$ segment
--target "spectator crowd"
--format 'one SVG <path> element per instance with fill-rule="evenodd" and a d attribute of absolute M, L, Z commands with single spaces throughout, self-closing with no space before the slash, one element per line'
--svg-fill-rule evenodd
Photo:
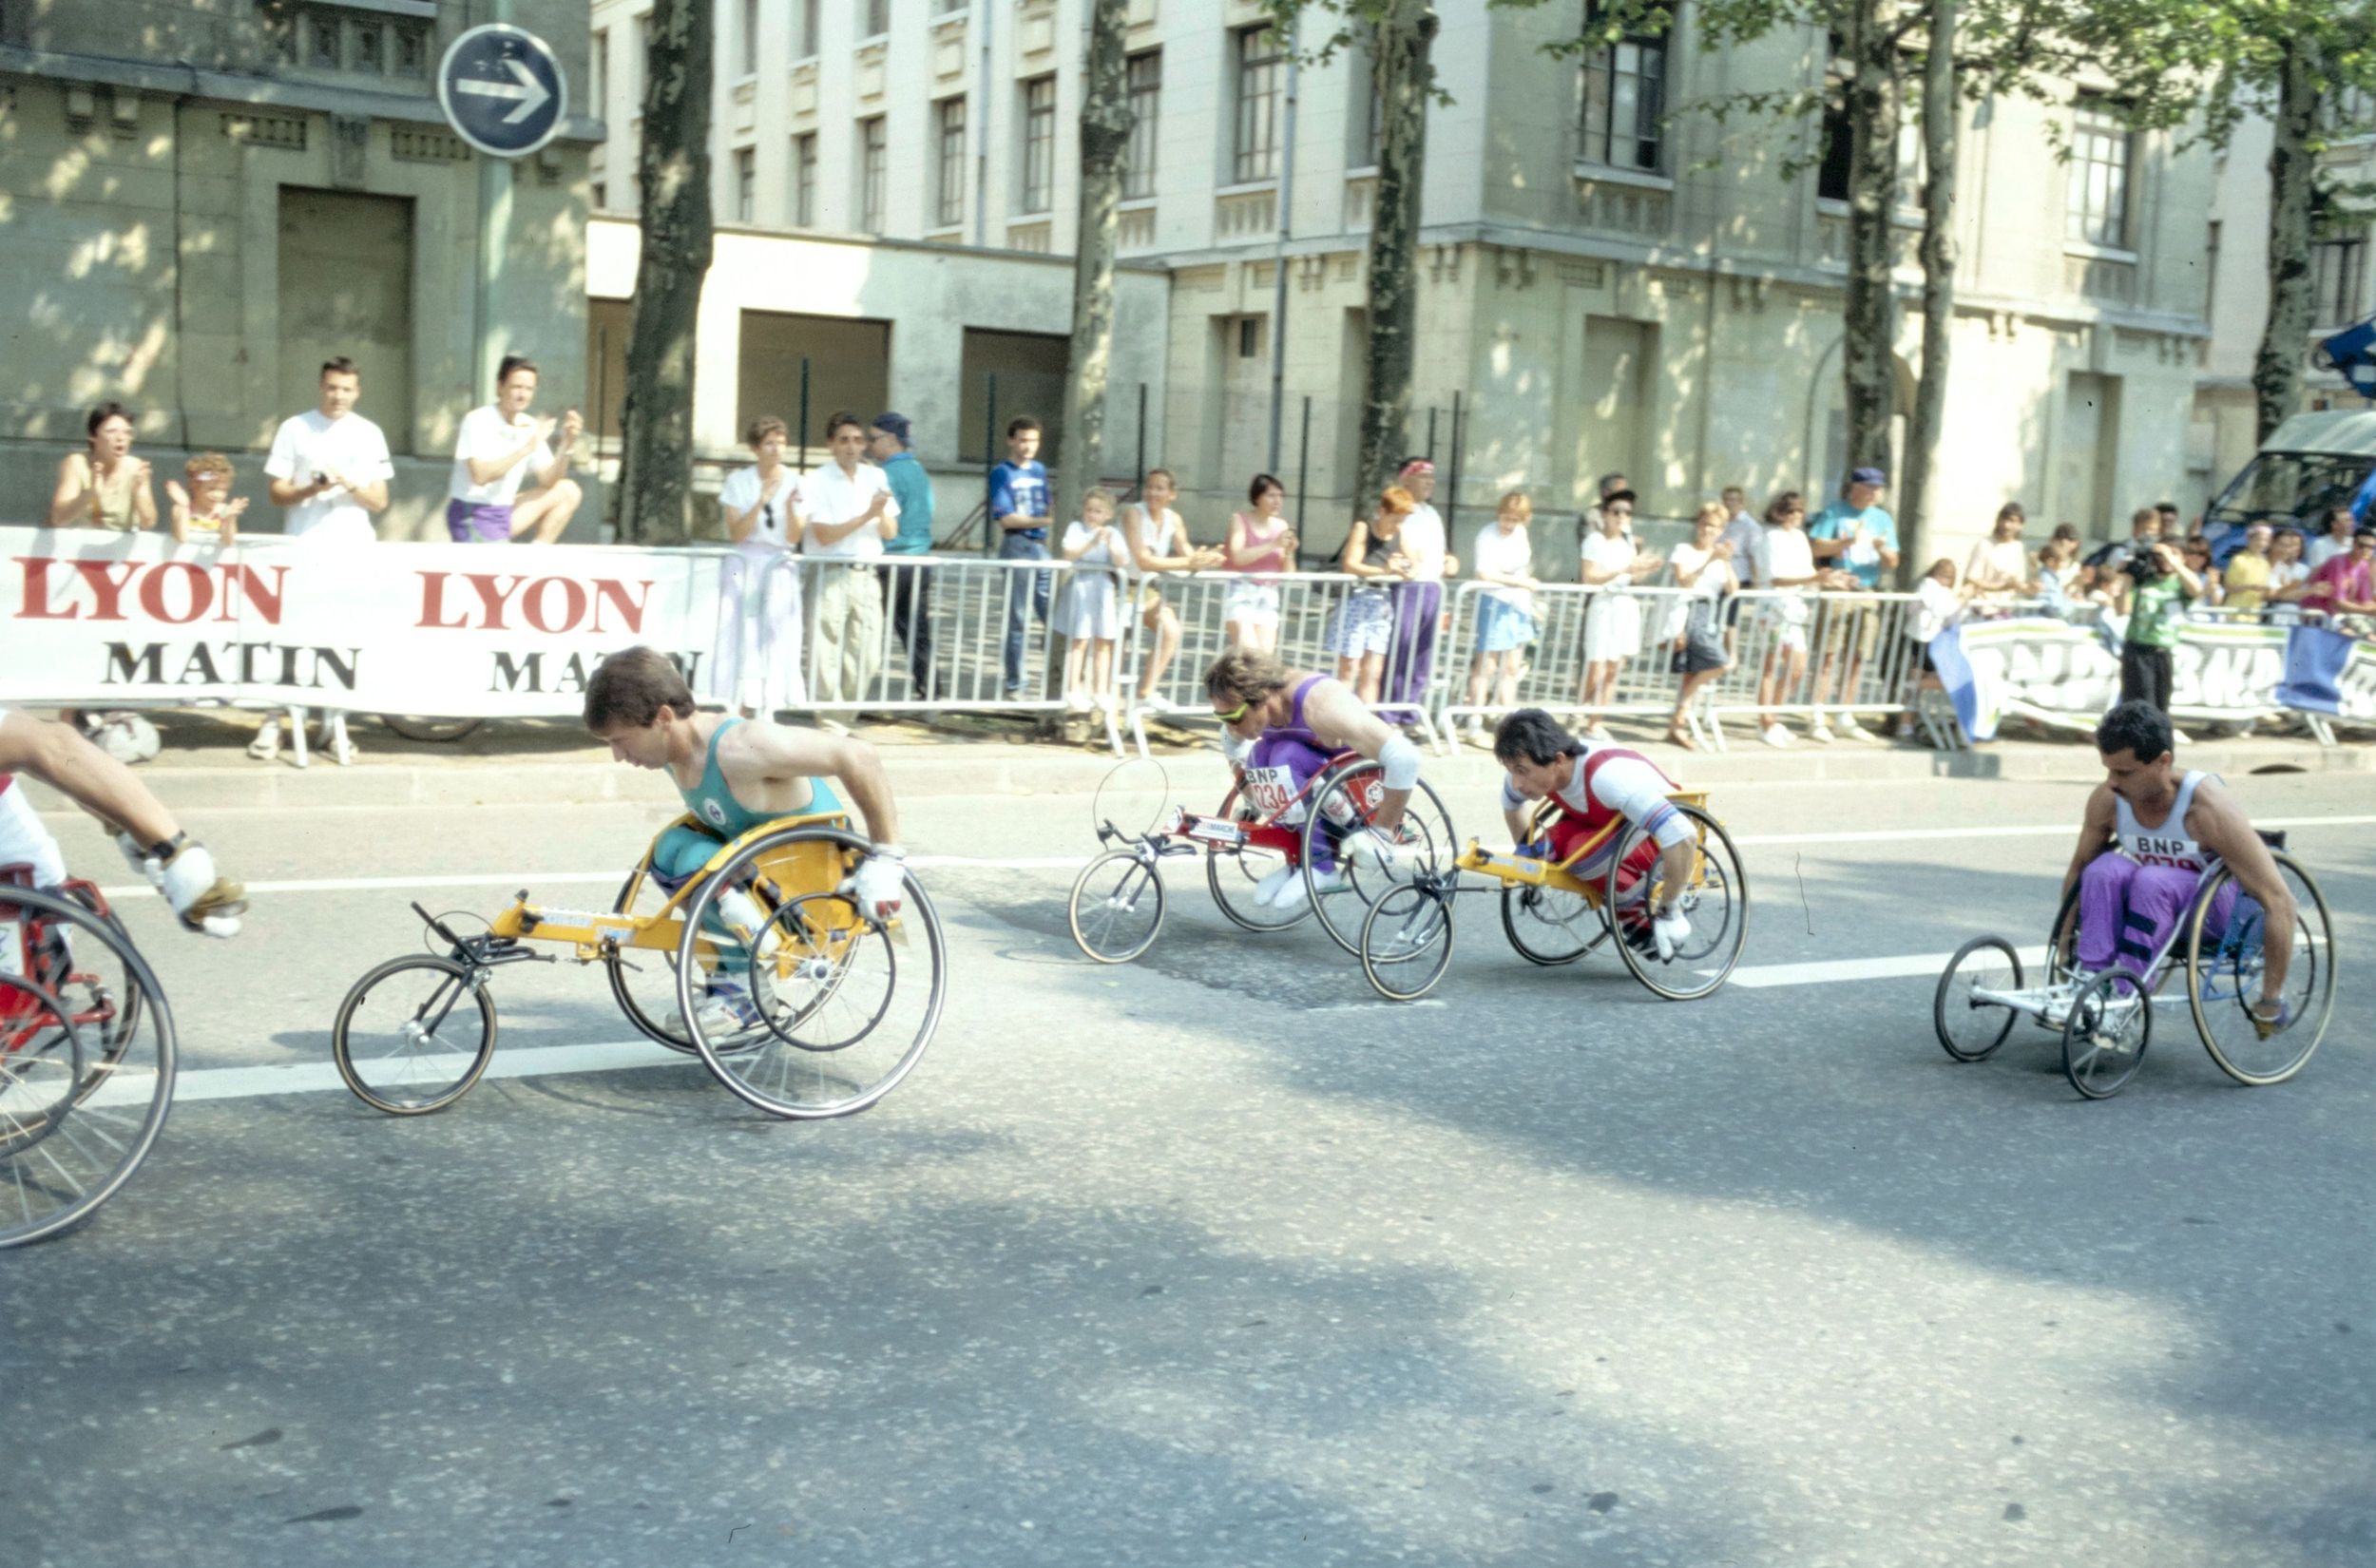
<path fill-rule="evenodd" d="M 2376 532 L 2336 506 L 2314 536 L 2260 523 L 2215 536 L 2181 532 L 2175 505 L 2138 508 L 2126 537 L 2083 553 L 2077 527 L 2062 524 L 2032 551 L 2024 508 L 2007 502 L 1961 564 L 1942 557 L 1919 574 L 1911 600 L 1880 597 L 1902 562 L 1883 470 L 1861 467 L 1812 514 L 1803 494 L 1785 490 L 1753 514 L 1738 487 L 1698 507 L 1689 539 L 1661 554 L 1636 533 L 1637 494 L 1621 472 L 1603 475 L 1584 517 L 1574 579 L 1588 590 L 1574 663 L 1585 735 L 1602 739 L 1625 673 L 1648 654 L 1677 680 L 1667 740 L 1696 749 L 1690 712 L 1706 684 L 1740 663 L 1744 627 L 1757 627 L 1754 680 L 1761 737 L 1772 746 L 1872 737 L 1856 714 L 1905 699 L 1896 733 L 1910 736 L 1922 694 L 1940 688 L 1928 644 L 1947 626 L 1974 619 L 2040 614 L 2099 626 L 2120 647 L 2121 697 L 2170 705 L 2173 650 L 2188 619 L 2209 616 L 2286 623 L 2309 616 L 2365 634 L 2376 613 Z M 827 461 L 796 472 L 784 420 L 762 415 L 743 432 L 754 461 L 726 475 L 717 500 L 729 544 L 706 695 L 744 714 L 854 705 L 869 697 L 892 641 L 904 652 L 911 700 L 934 703 L 948 677 L 933 660 L 934 496 L 904 414 L 835 412 L 826 422 Z M 1165 579 L 1210 572 L 1227 577 L 1218 610 L 1227 644 L 1269 652 L 1280 641 L 1282 579 L 1304 554 L 1281 481 L 1257 473 L 1214 544 L 1198 544 L 1175 506 L 1180 488 L 1171 469 L 1150 468 L 1130 497 L 1089 488 L 1061 520 L 1032 417 L 1006 426 L 1006 456 L 990 470 L 987 512 L 1001 563 L 999 690 L 1010 702 L 1025 698 L 1030 622 L 1064 639 L 1061 702 L 1069 713 L 1115 713 L 1127 644 L 1147 638 L 1133 695 L 1141 711 L 1167 711 L 1162 682 L 1188 631 Z M 1391 717 L 1426 703 L 1464 559 L 1436 507 L 1434 464 L 1415 455 L 1351 525 L 1331 568 L 1352 580 L 1331 609 L 1324 641 L 1337 676 Z M 554 542 L 584 500 L 569 470 L 584 430 L 579 412 L 536 413 L 537 366 L 515 355 L 499 366 L 493 401 L 466 414 L 457 432 L 445 521 L 454 543 Z M 357 410 L 363 379 L 351 359 L 321 366 L 316 406 L 281 422 L 264 466 L 270 504 L 284 510 L 284 532 L 308 548 L 369 545 L 395 473 L 383 431 Z M 1483 742 L 1485 710 L 1513 706 L 1544 640 L 1543 580 L 1536 575 L 1531 497 L 1513 489 L 1465 541 L 1475 602 L 1465 659 L 1466 736 Z M 59 463 L 49 526 L 140 531 L 161 522 L 148 464 L 133 454 L 133 416 L 115 402 L 90 411 L 85 448 Z M 163 485 L 173 539 L 201 545 L 235 544 L 244 508 L 227 458 L 208 451 Z M 323 713 L 319 744 L 340 762 L 354 755 L 344 713 Z M 249 751 L 261 759 L 278 755 L 282 723 L 269 716 Z"/>

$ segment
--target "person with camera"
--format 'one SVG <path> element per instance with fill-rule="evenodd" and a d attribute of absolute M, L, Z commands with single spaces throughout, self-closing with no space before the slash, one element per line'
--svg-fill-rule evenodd
<path fill-rule="evenodd" d="M 2173 654 L 2186 610 L 2206 592 L 2203 579 L 2191 569 L 2178 548 L 2157 538 L 2140 541 L 2125 560 L 2117 564 L 2113 582 L 2117 609 L 2127 616 L 2120 660 L 2122 702 L 2141 700 L 2167 714 L 2174 685 Z"/>
<path fill-rule="evenodd" d="M 340 355 L 325 361 L 318 375 L 318 407 L 287 419 L 278 428 L 265 466 L 271 504 L 284 508 L 284 533 L 313 548 L 372 545 L 378 539 L 372 514 L 387 510 L 394 470 L 385 434 L 375 423 L 354 411 L 360 395 L 360 373 L 354 360 Z M 354 756 L 342 710 L 323 712 L 321 744 L 342 767 Z M 271 761 L 281 744 L 278 717 L 268 715 L 249 749 L 250 756 Z"/>

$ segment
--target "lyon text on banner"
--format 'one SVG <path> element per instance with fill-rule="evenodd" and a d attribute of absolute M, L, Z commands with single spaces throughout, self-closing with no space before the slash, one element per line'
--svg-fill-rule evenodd
<path fill-rule="evenodd" d="M 567 715 L 579 711 L 585 679 L 604 655 L 642 642 L 679 659 L 699 689 L 717 626 L 719 560 L 715 553 L 604 547 L 396 544 L 328 548 L 264 535 L 229 547 L 176 545 L 163 534 L 101 535 L 88 530 L 0 527 L 0 702 L 149 705 L 224 701 L 463 717 Z"/>

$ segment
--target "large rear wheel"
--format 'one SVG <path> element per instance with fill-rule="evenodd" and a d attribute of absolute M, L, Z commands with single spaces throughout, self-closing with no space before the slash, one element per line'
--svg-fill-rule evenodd
<path fill-rule="evenodd" d="M 1373 760 L 1362 759 L 1341 765 L 1313 783 L 1302 833 L 1301 861 L 1311 906 L 1327 935 L 1344 951 L 1358 957 L 1361 928 L 1370 910 L 1389 890 L 1429 877 L 1447 883 L 1454 875 L 1458 848 L 1447 811 L 1432 788 L 1421 779 L 1412 790 L 1402 822 L 1382 833 L 1393 847 L 1393 864 L 1383 869 L 1361 864 L 1342 848 L 1351 835 L 1372 830 L 1384 791 L 1383 767 Z"/>
<path fill-rule="evenodd" d="M 2254 1005 L 2262 998 L 2272 934 L 2267 912 L 2224 867 L 2202 891 L 2186 922 L 2186 951 L 2189 1004 L 2197 1031 L 2213 1061 L 2235 1081 L 2254 1087 L 2283 1082 L 2299 1072 L 2321 1043 L 2335 1004 L 2335 953 L 2327 906 L 2317 886 L 2290 855 L 2278 851 L 2272 858 L 2295 908 L 2288 962 L 2279 994 L 2288 1023 L 2274 1030 L 2254 1017 Z"/>

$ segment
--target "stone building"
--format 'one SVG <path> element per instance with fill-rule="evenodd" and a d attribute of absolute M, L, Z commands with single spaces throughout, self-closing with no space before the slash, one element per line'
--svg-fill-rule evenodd
<path fill-rule="evenodd" d="M 1459 398 L 1459 503 L 1480 520 L 1502 488 L 1526 487 L 1542 510 L 1574 512 L 1603 470 L 1626 470 L 1655 514 L 1679 517 L 1725 484 L 1831 490 L 1845 446 L 1839 363 L 1845 218 L 1839 164 L 1814 124 L 1729 123 L 1666 106 L 1822 81 L 1826 42 L 1815 30 L 1706 53 L 1686 3 L 1671 37 L 1632 41 L 1581 61 L 1546 51 L 1575 22 L 1574 7 L 1514 11 L 1444 0 L 1434 59 L 1448 101 L 1429 111 L 1413 446 L 1432 445 L 1448 471 Z M 1368 73 L 1357 52 L 1296 68 L 1249 0 L 1133 0 L 1129 88 L 1144 121 L 1132 147 L 1121 232 L 1124 258 L 1160 268 L 1170 283 L 1150 447 L 1182 473 L 1207 534 L 1255 469 L 1273 466 L 1273 334 L 1284 333 L 1278 470 L 1304 501 L 1314 544 L 1341 534 L 1351 490 L 1367 298 L 1365 242 L 1374 176 Z M 2052 105 L 2001 99 L 1967 107 L 1961 183 L 1962 300 L 1941 480 L 1943 544 L 1982 533 L 2002 499 L 2096 532 L 2182 484 L 2205 317 L 2210 156 L 2164 134 L 2128 135 L 2078 86 Z M 827 234 L 906 253 L 919 243 L 1063 258 L 1072 250 L 1084 0 L 720 0 L 716 180 L 720 216 L 765 230 Z M 630 207 L 639 0 L 596 0 L 596 57 L 608 60 L 611 143 L 597 154 L 594 192 L 614 210 Z M 1909 401 L 1921 331 L 1909 318 L 1898 342 L 1901 404 Z M 1909 289 L 1914 213 L 1903 214 Z"/>
<path fill-rule="evenodd" d="M 313 405 L 319 362 L 343 353 L 363 369 L 363 411 L 384 427 L 399 470 L 383 535 L 424 534 L 440 507 L 458 420 L 491 393 L 477 355 L 517 349 L 539 358 L 551 409 L 585 396 L 584 154 L 601 128 L 580 111 L 540 155 L 511 163 L 508 246 L 487 299 L 488 343 L 478 347 L 480 159 L 446 127 L 432 77 L 446 46 L 490 8 L 418 0 L 0 0 L 0 296 L 8 374 L 0 378 L 0 481 L 13 499 L 0 516 L 26 520 L 45 510 L 57 456 L 81 442 L 86 410 L 111 398 L 137 410 L 139 449 L 165 478 L 190 450 L 223 449 L 235 456 L 253 528 L 278 526 L 262 498 L 261 457 L 278 419 Z M 588 27 L 584 0 L 516 0 L 511 19 L 551 43 L 571 83 L 584 82 Z"/>

